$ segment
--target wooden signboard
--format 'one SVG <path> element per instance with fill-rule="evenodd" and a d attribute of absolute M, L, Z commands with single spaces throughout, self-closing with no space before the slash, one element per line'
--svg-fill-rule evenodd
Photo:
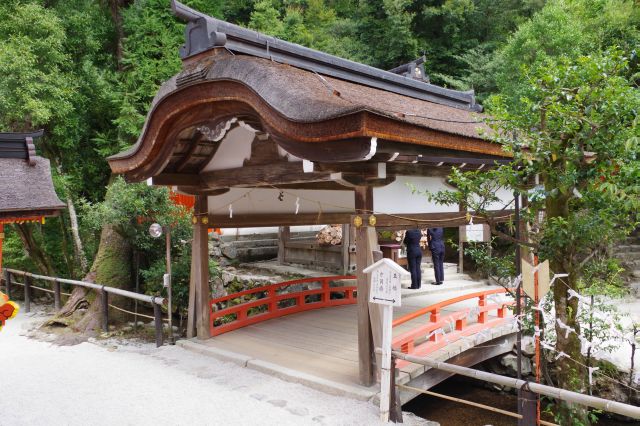
<path fill-rule="evenodd" d="M 550 289 L 550 278 L 549 261 L 546 260 L 535 267 L 525 260 L 522 260 L 522 287 L 525 292 L 532 300 L 537 301 L 541 300 L 546 295 Z M 536 294 L 535 282 L 536 278 L 538 282 L 537 295 Z"/>
<path fill-rule="evenodd" d="M 393 311 L 393 306 L 401 306 L 401 280 L 402 276 L 408 276 L 411 274 L 389 258 L 383 258 L 363 270 L 364 273 L 370 274 L 371 278 L 371 282 L 369 302 L 383 305 L 382 326 L 381 384 L 380 405 L 381 420 L 388 423 L 390 411 L 389 408 L 390 403 L 391 381 L 390 371 L 391 365 L 391 346 Z"/>
<path fill-rule="evenodd" d="M 473 225 L 460 226 L 460 242 L 489 242 L 491 234 L 490 229 L 488 224 L 473 224 Z"/>

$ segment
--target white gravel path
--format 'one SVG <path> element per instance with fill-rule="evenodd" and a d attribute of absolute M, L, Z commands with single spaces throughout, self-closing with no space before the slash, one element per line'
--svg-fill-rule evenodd
<path fill-rule="evenodd" d="M 288 383 L 261 373 L 188 352 L 176 346 L 156 347 L 150 344 L 116 342 L 84 343 L 73 346 L 59 346 L 25 336 L 29 330 L 45 318 L 46 313 L 40 311 L 27 315 L 22 313 L 8 322 L 0 334 L 0 376 L 2 383 L 0 394 L 0 425 L 215 425 L 381 425 L 376 407 L 370 403 L 325 394 L 298 384 Z M 421 424 L 423 419 L 405 418 L 405 424 Z"/>

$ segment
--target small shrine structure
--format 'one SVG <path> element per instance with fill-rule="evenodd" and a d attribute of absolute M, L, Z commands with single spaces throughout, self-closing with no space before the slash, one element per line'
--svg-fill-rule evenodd
<path fill-rule="evenodd" d="M 473 94 L 443 88 L 430 84 L 419 61 L 387 71 L 332 56 L 224 22 L 172 1 L 174 15 L 187 22 L 184 45 L 180 50 L 182 70 L 162 85 L 152 104 L 139 140 L 129 149 L 108 159 L 112 171 L 132 183 L 150 179 L 153 185 L 171 186 L 180 193 L 195 195 L 188 335 L 209 339 L 210 298 L 207 227 L 229 228 L 326 224 L 351 224 L 355 237 L 357 281 L 359 375 L 361 384 L 370 385 L 374 380 L 374 343 L 380 340 L 378 307 L 368 303 L 368 280 L 362 269 L 373 263 L 373 251 L 378 249 L 375 227 L 398 228 L 465 225 L 474 214 L 452 207 L 438 205 L 412 190 L 456 190 L 445 181 L 452 167 L 476 170 L 511 161 L 501 146 L 481 136 L 490 130 L 482 123 L 481 108 Z M 512 195 L 505 190 L 501 202 L 491 207 L 497 220 L 509 219 Z M 473 217 L 473 222 L 482 223 L 482 218 Z"/>
<path fill-rule="evenodd" d="M 58 197 L 54 189 L 52 180 L 49 160 L 36 155 L 34 139 L 43 136 L 43 131 L 24 133 L 0 133 L 0 270 L 2 266 L 2 246 L 4 238 L 4 224 L 34 222 L 44 223 L 45 217 L 56 216 L 66 206 Z"/>

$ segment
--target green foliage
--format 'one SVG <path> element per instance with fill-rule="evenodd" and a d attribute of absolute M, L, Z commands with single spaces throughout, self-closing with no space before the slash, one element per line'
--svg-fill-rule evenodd
<path fill-rule="evenodd" d="M 179 47 L 184 43 L 183 24 L 175 18 L 166 0 L 138 0 L 122 11 L 125 36 L 123 43 L 122 71 L 119 73 L 118 100 L 119 115 L 114 122 L 117 126 L 120 143 L 119 149 L 135 140 L 139 134 L 151 101 L 155 95 L 160 84 L 178 72 L 181 64 L 178 52 Z M 193 0 L 183 2 L 191 7 L 214 16 L 221 16 L 220 1 Z"/>
<path fill-rule="evenodd" d="M 616 45 L 628 53 L 637 48 L 640 37 L 640 9 L 636 2 L 628 0 L 551 0 L 529 21 L 523 23 L 496 56 L 495 65 L 497 71 L 495 75 L 499 90 L 515 103 L 522 96 L 521 89 L 528 87 L 526 73 L 518 73 L 519 70 L 534 69 L 553 59 L 562 56 L 574 60 L 581 56 Z"/>
<path fill-rule="evenodd" d="M 495 237 L 488 243 L 479 243 L 475 242 L 467 243 L 464 249 L 466 255 L 470 255 L 476 266 L 476 268 L 483 276 L 490 277 L 503 286 L 507 286 L 509 282 L 509 278 L 514 276 L 514 251 L 510 245 L 508 249 L 500 247 L 499 240 Z M 499 246 L 500 250 L 497 250 Z"/>
<path fill-rule="evenodd" d="M 138 257 L 145 291 L 156 294 L 162 292 L 162 277 L 165 267 L 165 236 L 156 239 L 150 236 L 148 230 L 150 225 L 155 222 L 171 228 L 172 275 L 174 284 L 177 307 L 181 309 L 186 306 L 190 272 L 190 247 L 191 231 L 190 214 L 181 206 L 176 206 L 169 197 L 168 189 L 148 186 L 144 184 L 128 184 L 119 176 L 110 184 L 104 201 L 98 203 L 84 202 L 81 207 L 83 225 L 86 229 L 93 230 L 85 239 L 95 243 L 90 246 L 97 250 L 98 234 L 105 224 L 112 225 L 121 237 L 126 240 Z M 215 265 L 210 265 L 213 271 L 215 277 Z"/>
<path fill-rule="evenodd" d="M 172 300 L 174 311 L 180 314 L 186 315 L 188 305 L 191 259 L 191 246 L 185 241 L 173 241 L 172 253 Z M 166 289 L 163 286 L 163 276 L 166 271 L 166 264 L 165 259 L 160 257 L 155 260 L 148 268 L 141 270 L 141 275 L 144 281 L 145 294 L 149 294 L 167 297 Z M 214 280 L 219 276 L 220 272 L 219 265 L 213 260 L 209 260 L 209 274 Z"/>

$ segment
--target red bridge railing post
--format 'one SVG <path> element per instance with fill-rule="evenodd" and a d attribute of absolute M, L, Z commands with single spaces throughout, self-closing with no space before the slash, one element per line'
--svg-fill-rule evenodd
<path fill-rule="evenodd" d="M 478 323 L 484 324 L 486 322 L 487 318 L 487 311 L 483 309 L 486 305 L 486 295 L 482 295 L 480 296 L 479 297 L 479 303 L 480 311 L 478 317 Z"/>

